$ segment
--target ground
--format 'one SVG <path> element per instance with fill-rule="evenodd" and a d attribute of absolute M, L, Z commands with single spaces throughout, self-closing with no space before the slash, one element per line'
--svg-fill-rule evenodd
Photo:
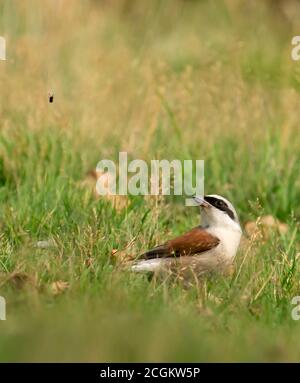
<path fill-rule="evenodd" d="M 300 163 L 299 113 L 300 97 L 300 63 L 291 59 L 291 37 L 300 34 L 298 2 L 195 1 L 58 1 L 1 1 L 0 6 L 0 34 L 6 37 L 7 61 L 0 61 L 0 225 L 0 293 L 6 300 L 7 320 L 1 322 L 0 361 L 297 361 L 300 357 L 300 322 L 292 319 L 292 298 L 300 294 L 299 239 L 300 197 L 299 167 Z M 148 162 L 153 158 L 205 160 L 205 192 L 223 194 L 235 204 L 243 226 L 250 221 L 258 221 L 259 231 L 244 239 L 230 275 L 194 283 L 188 289 L 178 282 L 150 280 L 146 277 L 125 271 L 121 261 L 199 224 L 198 208 L 184 206 L 184 198 L 129 197 L 125 204 L 94 196 L 91 177 L 87 175 L 102 158 L 117 160 L 119 151 L 127 151 L 130 159 L 140 158 Z M 262 230 L 260 222 L 264 215 L 270 215 L 287 225 L 287 230 Z M 54 92 L 54 100 L 49 104 L 48 94 Z M 37 241 L 46 241 L 42 247 Z"/>

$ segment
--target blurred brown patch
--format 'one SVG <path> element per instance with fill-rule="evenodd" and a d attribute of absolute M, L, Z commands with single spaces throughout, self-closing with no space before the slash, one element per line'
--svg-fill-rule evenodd
<path fill-rule="evenodd" d="M 128 196 L 122 196 L 109 194 L 103 195 L 98 194 L 96 189 L 96 185 L 99 179 L 101 178 L 102 185 L 106 188 L 108 188 L 109 182 L 113 182 L 113 176 L 107 172 L 106 173 L 94 170 L 90 170 L 87 174 L 85 179 L 80 182 L 80 186 L 87 189 L 91 190 L 91 191 L 96 199 L 102 199 L 109 200 L 114 208 L 118 211 L 120 211 L 127 207 L 129 203 Z"/>
<path fill-rule="evenodd" d="M 280 234 L 285 235 L 288 231 L 288 225 L 280 221 L 276 218 L 271 215 L 263 216 L 256 221 L 248 221 L 245 225 L 245 230 L 248 236 L 251 238 L 255 236 L 258 236 L 265 240 L 269 238 L 272 232 L 276 232 Z"/>
<path fill-rule="evenodd" d="M 62 293 L 70 287 L 69 283 L 61 280 L 59 280 L 51 283 L 51 291 L 53 295 L 58 295 Z"/>
<path fill-rule="evenodd" d="M 15 289 L 21 290 L 26 289 L 33 289 L 37 288 L 36 278 L 35 277 L 24 272 L 15 271 L 7 275 L 8 274 L 2 274 L 0 277 L 0 286 L 7 285 L 7 284 L 14 288 Z"/>
<path fill-rule="evenodd" d="M 117 250 L 119 249 L 113 249 L 111 253 L 111 255 L 118 266 L 119 265 L 124 265 L 132 261 L 137 257 L 133 255 L 133 254 L 126 249 Z"/>
<path fill-rule="evenodd" d="M 119 249 L 114 249 L 111 251 L 111 255 L 116 262 L 117 264 L 121 265 L 126 264 L 136 259 L 136 255 L 134 255 L 132 250 L 129 250 L 135 242 L 137 237 L 133 237 L 130 242 L 129 241 L 125 248 Z"/>

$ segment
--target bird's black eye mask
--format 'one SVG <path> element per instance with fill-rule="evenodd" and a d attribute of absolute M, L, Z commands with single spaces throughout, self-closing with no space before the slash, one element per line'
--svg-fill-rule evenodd
<path fill-rule="evenodd" d="M 227 213 L 229 217 L 233 220 L 234 220 L 234 214 L 233 212 L 223 200 L 213 197 L 209 196 L 205 196 L 204 199 L 206 201 L 213 206 L 218 209 Z"/>

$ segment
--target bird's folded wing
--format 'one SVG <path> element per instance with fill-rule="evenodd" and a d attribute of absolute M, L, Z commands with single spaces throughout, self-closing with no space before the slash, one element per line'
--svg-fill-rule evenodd
<path fill-rule="evenodd" d="M 141 255 L 142 260 L 143 259 L 162 258 L 166 257 L 170 257 L 185 256 L 202 253 L 215 247 L 219 244 L 220 240 L 216 237 L 207 232 L 206 230 L 200 227 L 197 227 L 182 235 L 166 242 L 165 244 L 158 246 L 152 249 Z"/>

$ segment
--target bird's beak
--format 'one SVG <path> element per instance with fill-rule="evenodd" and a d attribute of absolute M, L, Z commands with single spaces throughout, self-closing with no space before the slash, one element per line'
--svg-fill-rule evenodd
<path fill-rule="evenodd" d="M 206 208 L 210 208 L 212 206 L 203 198 L 205 197 L 200 196 L 196 196 L 194 197 L 193 197 L 198 206 Z"/>

